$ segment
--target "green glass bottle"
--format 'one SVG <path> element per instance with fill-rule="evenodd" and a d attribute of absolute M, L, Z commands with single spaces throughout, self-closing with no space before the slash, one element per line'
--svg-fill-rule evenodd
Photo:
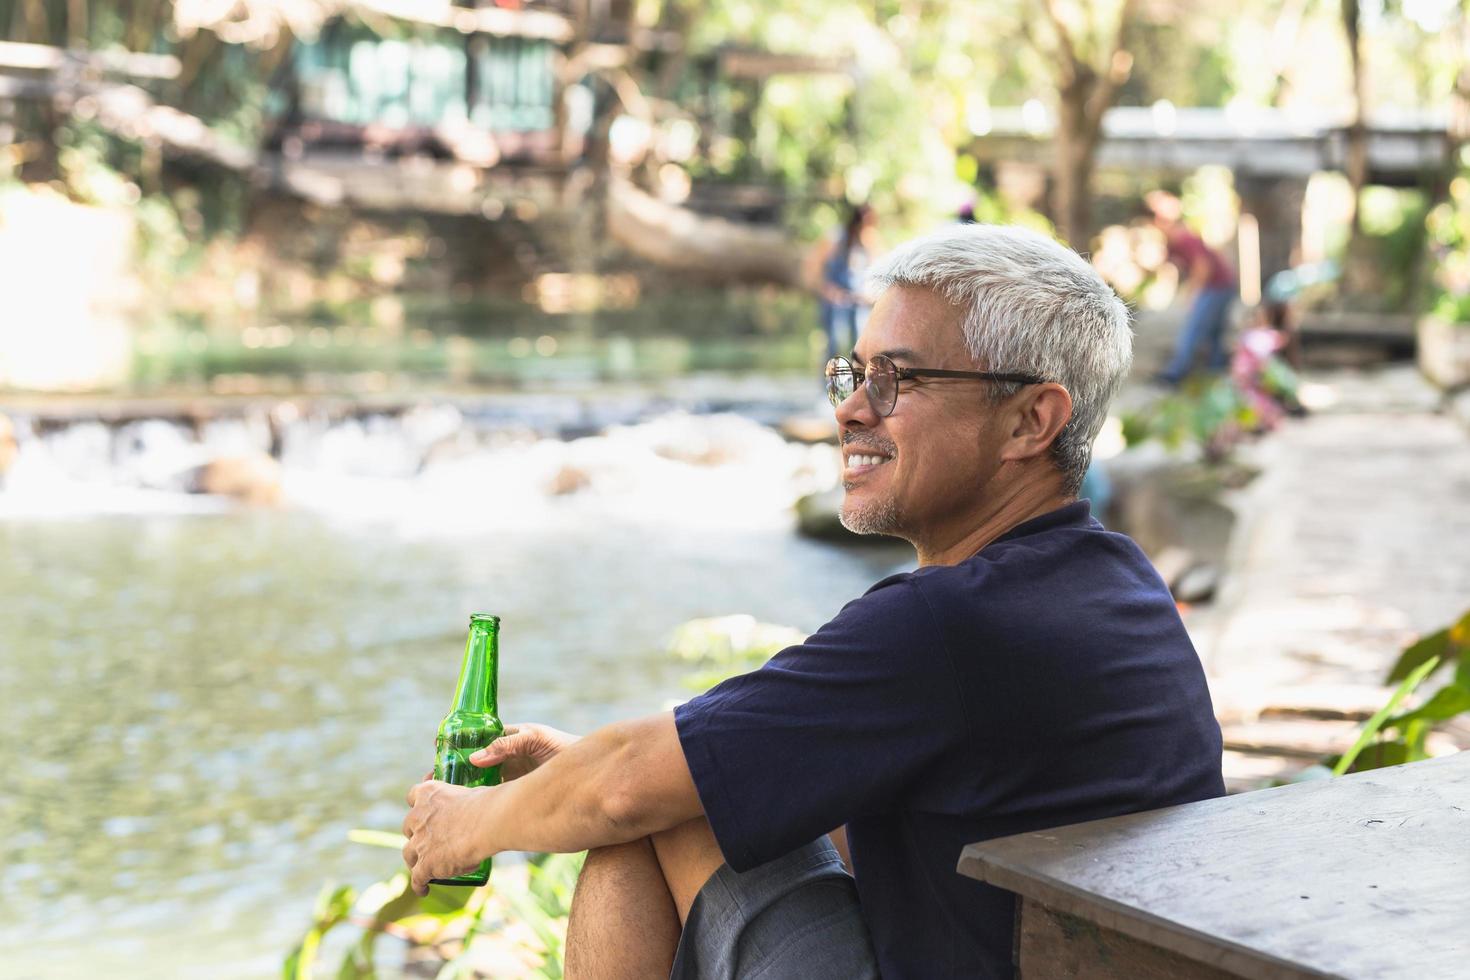
<path fill-rule="evenodd" d="M 497 703 L 499 616 L 477 613 L 471 616 L 469 634 L 451 711 L 440 724 L 437 735 L 434 777 L 451 784 L 472 787 L 498 785 L 501 781 L 500 767 L 481 768 L 471 764 L 468 757 L 503 734 Z M 434 884 L 476 886 L 487 883 L 491 868 L 491 858 L 486 858 L 474 872 L 452 878 L 432 880 Z"/>

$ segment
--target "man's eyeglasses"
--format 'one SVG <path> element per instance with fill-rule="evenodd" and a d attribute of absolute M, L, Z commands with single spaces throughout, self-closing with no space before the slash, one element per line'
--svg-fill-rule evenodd
<path fill-rule="evenodd" d="M 863 374 L 863 386 L 870 405 L 877 416 L 886 417 L 892 413 L 896 405 L 900 381 L 918 378 L 947 378 L 1012 383 L 1027 385 L 1043 383 L 1044 379 L 1031 374 L 979 372 L 899 367 L 887 355 L 876 355 L 867 364 Z M 835 409 L 850 397 L 857 388 L 858 370 L 844 357 L 835 357 L 828 361 L 825 370 L 826 387 L 829 400 Z"/>

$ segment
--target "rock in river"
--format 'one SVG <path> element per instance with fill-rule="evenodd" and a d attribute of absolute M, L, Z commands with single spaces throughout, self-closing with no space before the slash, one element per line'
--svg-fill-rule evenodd
<path fill-rule="evenodd" d="M 280 464 L 265 452 L 216 458 L 198 468 L 189 483 L 192 492 L 229 496 L 254 505 L 274 506 L 280 504 L 282 493 Z"/>

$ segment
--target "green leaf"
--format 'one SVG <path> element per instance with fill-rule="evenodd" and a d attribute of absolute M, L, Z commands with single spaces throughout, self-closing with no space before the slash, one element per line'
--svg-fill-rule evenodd
<path fill-rule="evenodd" d="M 1395 717 L 1385 722 L 1385 728 L 1403 728 L 1412 723 L 1419 722 L 1436 723 L 1446 720 L 1463 712 L 1470 711 L 1470 689 L 1453 684 L 1438 690 L 1431 698 L 1418 708 Z"/>
<path fill-rule="evenodd" d="M 550 915 L 528 895 L 521 893 L 511 893 L 503 895 L 525 925 L 530 927 L 542 945 L 548 962 L 560 960 L 562 940 L 558 931 L 553 928 L 551 923 L 558 917 Z"/>
<path fill-rule="evenodd" d="M 1350 769 L 1361 751 L 1369 744 L 1398 706 L 1439 664 L 1439 657 L 1434 657 L 1415 668 L 1393 693 L 1388 702 L 1365 723 L 1354 745 L 1339 758 L 1333 769 L 1333 776 L 1341 776 Z"/>
<path fill-rule="evenodd" d="M 316 925 L 324 932 L 347 917 L 356 898 L 355 890 L 349 885 L 344 885 L 333 888 L 329 883 L 324 885 L 317 898 L 314 910 Z"/>
<path fill-rule="evenodd" d="M 420 900 L 420 913 L 442 917 L 461 911 L 470 900 L 476 889 L 462 886 L 449 886 L 431 885 L 427 896 Z"/>
<path fill-rule="evenodd" d="M 1432 657 L 1438 657 L 1443 664 L 1458 658 L 1457 681 L 1470 688 L 1470 612 L 1466 612 L 1456 623 L 1423 637 L 1405 649 L 1387 676 L 1387 683 L 1394 683 L 1408 676 L 1411 671 Z"/>
<path fill-rule="evenodd" d="M 1403 740 L 1407 747 L 1408 761 L 1422 761 L 1429 758 L 1426 746 L 1428 732 L 1432 726 L 1428 722 L 1417 720 L 1408 724 L 1404 729 Z"/>
<path fill-rule="evenodd" d="M 1456 682 L 1459 686 L 1470 689 L 1470 612 L 1467 612 L 1457 623 L 1450 627 L 1449 636 L 1451 645 L 1457 648 L 1459 661 L 1456 671 Z"/>
<path fill-rule="evenodd" d="M 1437 662 L 1441 661 L 1449 651 L 1449 628 L 1447 627 L 1423 637 L 1405 649 L 1390 671 L 1386 679 L 1387 683 L 1396 683 L 1409 676 L 1413 671 L 1432 658 Z"/>
<path fill-rule="evenodd" d="M 355 891 L 348 885 L 334 887 L 332 882 L 325 883 L 317 896 L 313 913 L 313 925 L 283 963 L 283 980 L 310 980 L 321 940 L 327 932 L 347 918 L 355 898 Z"/>
<path fill-rule="evenodd" d="M 435 975 L 435 980 L 459 980 L 467 975 L 467 967 L 463 960 L 465 954 L 461 954 L 445 962 Z M 467 943 L 465 949 L 469 949 Z"/>
<path fill-rule="evenodd" d="M 1356 773 L 1384 767 L 1398 765 L 1413 761 L 1418 761 L 1414 755 L 1412 747 L 1399 738 L 1371 743 L 1354 759 L 1348 771 Z"/>
<path fill-rule="evenodd" d="M 375 980 L 376 976 L 374 957 L 374 942 L 377 934 L 370 931 L 364 934 L 345 954 L 337 973 L 337 980 Z"/>
<path fill-rule="evenodd" d="M 386 923 L 393 922 L 421 911 L 422 899 L 411 890 L 409 876 L 406 871 L 400 871 L 394 877 L 399 880 L 400 888 L 397 894 L 387 900 L 374 914 L 374 924 L 379 930 Z"/>
<path fill-rule="evenodd" d="M 533 899 L 552 916 L 565 916 L 569 913 L 572 892 L 585 859 L 585 852 L 568 854 L 551 854 L 534 856 L 529 863 L 529 891 Z"/>
<path fill-rule="evenodd" d="M 400 834 L 367 829 L 353 829 L 348 832 L 347 837 L 351 842 L 400 850 L 404 847 L 407 839 Z"/>
<path fill-rule="evenodd" d="M 308 940 L 304 939 L 291 952 L 283 963 L 282 980 L 296 980 L 309 977 L 309 965 L 306 973 L 302 972 L 301 963 Z M 310 931 L 308 937 L 312 935 Z"/>

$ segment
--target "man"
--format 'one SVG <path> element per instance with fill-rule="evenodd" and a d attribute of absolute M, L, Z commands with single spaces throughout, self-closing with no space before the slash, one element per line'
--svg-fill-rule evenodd
<path fill-rule="evenodd" d="M 1131 336 L 1125 308 L 1085 261 L 1049 239 L 1018 228 L 955 226 L 899 249 L 877 271 L 881 294 L 851 359 L 829 362 L 827 376 L 842 435 L 845 525 L 858 532 L 896 535 L 915 545 L 920 568 L 875 584 L 809 639 L 669 713 L 608 726 L 579 741 L 539 726 L 521 726 L 478 756 L 520 777 L 497 788 L 470 790 L 425 781 L 411 791 L 404 852 L 417 890 L 501 850 L 591 851 L 575 894 L 567 940 L 567 977 L 683 977 L 917 978 L 1010 977 L 1015 898 L 956 873 L 961 847 L 974 841 L 1221 795 L 1220 741 L 1201 667 L 1165 586 L 1132 541 L 1104 530 L 1075 497 L 1096 433 L 1131 361 Z"/>
<path fill-rule="evenodd" d="M 1206 366 L 1209 371 L 1222 372 L 1230 359 L 1225 343 L 1228 311 L 1237 294 L 1238 284 L 1234 269 L 1225 257 L 1210 247 L 1182 222 L 1182 205 L 1178 198 L 1166 191 L 1156 190 L 1145 196 L 1145 203 L 1152 213 L 1154 224 L 1165 236 L 1169 261 L 1174 263 L 1184 277 L 1180 292 L 1192 297 L 1190 308 L 1176 341 L 1176 349 L 1170 363 L 1158 376 L 1159 381 L 1175 387 L 1192 371 L 1199 348 L 1207 347 Z"/>

